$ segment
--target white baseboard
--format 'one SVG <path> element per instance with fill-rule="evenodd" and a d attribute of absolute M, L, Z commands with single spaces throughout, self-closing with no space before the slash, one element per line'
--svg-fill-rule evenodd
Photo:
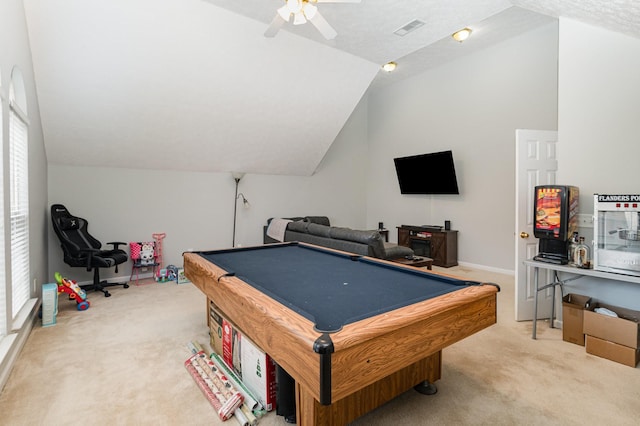
<path fill-rule="evenodd" d="M 504 269 L 486 266 L 484 265 L 475 264 L 466 262 L 459 262 L 459 265 L 462 266 L 471 268 L 476 269 L 503 274 L 513 276 L 515 276 L 515 271 L 513 270 Z"/>

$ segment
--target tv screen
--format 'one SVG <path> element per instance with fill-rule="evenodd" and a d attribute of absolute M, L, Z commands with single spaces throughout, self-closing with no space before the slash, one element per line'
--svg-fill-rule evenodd
<path fill-rule="evenodd" d="M 397 158 L 394 159 L 395 166 L 400 188 L 401 194 L 459 194 L 457 181 L 452 152 L 451 150 L 440 152 Z"/>

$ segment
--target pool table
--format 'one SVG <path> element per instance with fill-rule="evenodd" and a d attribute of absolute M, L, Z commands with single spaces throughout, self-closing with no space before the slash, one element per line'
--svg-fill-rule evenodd
<path fill-rule="evenodd" d="M 346 424 L 409 389 L 426 381 L 432 383 L 440 378 L 442 349 L 495 323 L 498 286 L 467 281 L 386 261 L 300 243 L 284 243 L 245 248 L 183 253 L 185 275 L 237 325 L 239 329 L 274 359 L 295 381 L 297 421 L 299 425 Z"/>

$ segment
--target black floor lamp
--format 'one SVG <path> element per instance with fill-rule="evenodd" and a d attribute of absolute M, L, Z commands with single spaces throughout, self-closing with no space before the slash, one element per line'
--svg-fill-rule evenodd
<path fill-rule="evenodd" d="M 233 232 L 232 247 L 235 247 L 236 228 L 237 214 L 237 201 L 240 197 L 242 199 L 244 207 L 247 208 L 250 206 L 249 202 L 242 193 L 238 193 L 238 188 L 240 180 L 244 177 L 244 173 L 240 172 L 233 172 L 232 176 L 235 181 L 234 209 L 233 224 Z"/>

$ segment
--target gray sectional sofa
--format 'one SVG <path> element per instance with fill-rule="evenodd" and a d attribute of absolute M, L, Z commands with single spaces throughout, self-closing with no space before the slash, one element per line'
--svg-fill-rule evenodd
<path fill-rule="evenodd" d="M 294 241 L 303 242 L 362 255 L 389 260 L 409 256 L 413 256 L 414 252 L 409 248 L 390 243 L 386 243 L 378 231 L 374 230 L 356 230 L 348 228 L 330 226 L 329 218 L 322 216 L 289 218 L 293 221 L 287 224 L 284 238 L 285 242 Z M 278 242 L 267 235 L 268 224 L 264 229 L 264 244 Z"/>

